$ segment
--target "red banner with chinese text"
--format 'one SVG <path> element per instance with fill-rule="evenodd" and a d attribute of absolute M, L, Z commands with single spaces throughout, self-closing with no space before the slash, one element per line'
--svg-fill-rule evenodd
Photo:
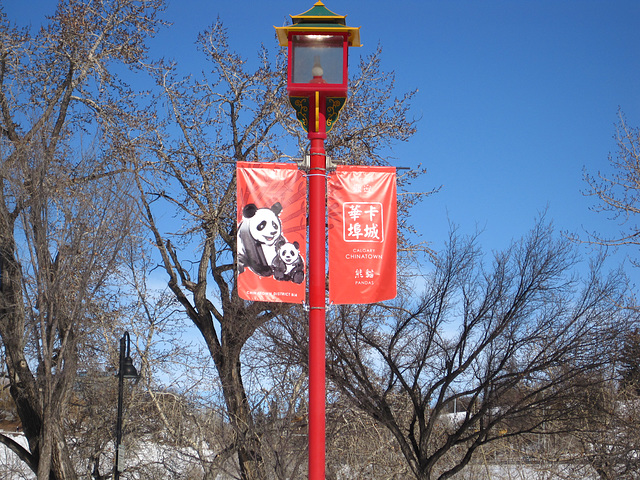
<path fill-rule="evenodd" d="M 373 303 L 396 298 L 397 197 L 396 190 L 396 173 L 394 167 L 338 166 L 337 170 L 329 176 L 328 185 L 329 253 L 329 300 L 336 304 L 356 304 Z"/>
<path fill-rule="evenodd" d="M 303 303 L 305 298 L 306 220 L 306 181 L 296 164 L 244 162 L 237 162 L 237 284 L 239 296 L 245 300 L 294 303 Z"/>

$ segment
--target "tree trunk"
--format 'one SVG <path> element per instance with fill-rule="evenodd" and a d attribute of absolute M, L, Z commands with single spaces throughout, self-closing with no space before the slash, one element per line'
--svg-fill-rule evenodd
<path fill-rule="evenodd" d="M 73 480 L 77 478 L 65 443 L 61 424 L 63 416 L 57 407 L 54 412 L 48 413 L 51 406 L 44 401 L 43 394 L 26 360 L 24 347 L 25 317 L 23 306 L 22 285 L 22 272 L 14 255 L 13 228 L 5 209 L 2 216 L 4 221 L 0 223 L 0 270 L 2 280 L 0 284 L 0 336 L 5 349 L 5 358 L 10 384 L 10 392 L 14 400 L 30 450 L 32 458 L 31 465 L 37 465 L 38 480 Z M 61 405 L 62 401 L 55 401 L 56 405 Z M 76 362 L 69 362 L 74 368 Z"/>
<path fill-rule="evenodd" d="M 24 433 L 28 441 L 34 465 L 37 465 L 37 480 L 76 480 L 77 476 L 68 451 L 64 437 L 62 423 L 63 416 L 60 411 L 51 412 L 51 407 L 43 408 L 39 392 L 35 387 L 36 383 L 24 357 L 14 363 L 10 358 L 16 356 L 21 357 L 22 351 L 5 342 L 5 348 L 7 352 L 7 364 L 11 383 L 10 392 L 16 404 L 18 414 L 22 423 Z M 7 336 L 7 331 L 1 330 L 3 341 Z"/>
<path fill-rule="evenodd" d="M 223 392 L 234 433 L 234 437 L 242 480 L 265 480 L 266 476 L 261 454 L 261 443 L 260 438 L 255 430 L 252 413 L 249 406 L 241 374 L 241 364 L 239 356 L 239 347 L 236 352 L 216 357 L 216 364 L 223 387 Z"/>

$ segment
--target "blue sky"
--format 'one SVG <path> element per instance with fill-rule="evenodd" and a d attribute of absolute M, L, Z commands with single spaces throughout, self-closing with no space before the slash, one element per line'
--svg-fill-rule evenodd
<path fill-rule="evenodd" d="M 615 233 L 617 225 L 589 209 L 594 200 L 584 197 L 583 167 L 592 173 L 608 169 L 607 155 L 615 150 L 613 135 L 619 107 L 633 126 L 640 126 L 640 0 L 432 0 L 391 2 L 379 0 L 325 0 L 325 6 L 339 14 L 347 14 L 347 24 L 361 27 L 362 48 L 351 50 L 351 65 L 357 65 L 357 56 L 370 54 L 379 43 L 383 48 L 383 68 L 396 71 L 398 94 L 418 88 L 412 113 L 420 119 L 417 133 L 408 143 L 396 145 L 394 165 L 411 167 L 421 163 L 429 170 L 420 187 L 426 190 L 443 184 L 441 192 L 427 200 L 415 213 L 424 240 L 442 248 L 451 221 L 467 233 L 482 228 L 481 244 L 488 250 L 504 248 L 512 240 L 527 232 L 539 212 L 546 210 L 558 229 L 578 232 L 584 229 Z M 261 42 L 271 49 L 278 49 L 273 27 L 282 25 L 288 14 L 298 14 L 312 7 L 314 0 L 240 1 L 170 0 L 166 17 L 175 24 L 154 41 L 152 54 L 174 58 L 196 72 L 206 67 L 204 59 L 194 47 L 196 36 L 220 16 L 229 33 L 231 46 L 246 57 L 254 56 Z M 3 0 L 5 14 L 20 24 L 39 25 L 56 8 L 53 0 Z"/>

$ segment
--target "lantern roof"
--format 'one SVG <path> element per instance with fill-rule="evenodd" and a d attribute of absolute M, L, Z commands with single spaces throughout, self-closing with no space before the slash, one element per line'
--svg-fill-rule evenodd
<path fill-rule="evenodd" d="M 357 47 L 361 46 L 360 39 L 360 27 L 350 27 L 346 25 L 346 15 L 339 15 L 331 11 L 319 0 L 318 0 L 311 9 L 297 15 L 290 15 L 292 21 L 292 25 L 281 27 L 275 27 L 280 46 L 288 46 L 288 36 L 290 32 L 308 32 L 313 31 L 321 34 L 342 33 L 348 33 L 348 45 Z"/>

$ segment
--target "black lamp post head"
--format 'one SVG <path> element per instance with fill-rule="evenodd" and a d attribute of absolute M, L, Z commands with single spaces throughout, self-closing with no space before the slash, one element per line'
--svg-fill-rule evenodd
<path fill-rule="evenodd" d="M 138 379 L 139 376 L 137 371 L 130 356 L 126 356 L 124 359 L 122 369 L 122 377 L 126 379 Z"/>
<path fill-rule="evenodd" d="M 119 376 L 124 379 L 138 379 L 139 377 L 138 373 L 135 367 L 134 367 L 132 359 L 130 355 L 130 338 L 128 332 L 125 331 L 124 335 L 120 340 L 120 362 L 119 364 L 120 370 L 118 373 Z"/>

